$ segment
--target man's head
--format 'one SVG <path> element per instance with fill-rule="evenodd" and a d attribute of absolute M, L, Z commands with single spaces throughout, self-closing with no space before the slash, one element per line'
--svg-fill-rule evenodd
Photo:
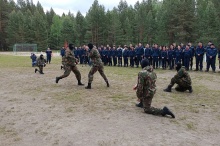
<path fill-rule="evenodd" d="M 44 57 L 42 53 L 40 56 L 40 59 L 43 59 Z"/>
<path fill-rule="evenodd" d="M 178 62 L 176 65 L 176 68 L 177 72 L 181 69 L 182 65 L 182 64 Z"/>
<path fill-rule="evenodd" d="M 147 59 L 143 59 L 141 62 L 141 67 L 144 68 L 150 65 L 149 60 Z"/>
<path fill-rule="evenodd" d="M 74 45 L 70 43 L 69 45 L 69 49 L 72 50 L 74 49 Z"/>
<path fill-rule="evenodd" d="M 210 48 L 215 48 L 214 44 L 209 45 L 212 47 Z"/>
<path fill-rule="evenodd" d="M 88 46 L 90 50 L 93 48 L 93 44 L 91 43 L 89 43 Z"/>

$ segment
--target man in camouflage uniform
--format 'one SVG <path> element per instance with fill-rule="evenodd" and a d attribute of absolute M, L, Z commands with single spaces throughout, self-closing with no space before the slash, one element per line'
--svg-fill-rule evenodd
<path fill-rule="evenodd" d="M 177 63 L 176 67 L 177 73 L 173 78 L 172 78 L 170 83 L 166 89 L 163 90 L 166 92 L 171 92 L 171 90 L 175 83 L 178 84 L 175 89 L 177 90 L 175 91 L 183 92 L 187 90 L 189 90 L 190 94 L 191 93 L 193 92 L 191 84 L 191 80 L 190 76 L 186 70 L 185 71 L 185 67 L 182 67 L 181 63 Z"/>
<path fill-rule="evenodd" d="M 145 113 L 155 115 L 163 115 L 161 116 L 169 115 L 173 118 L 175 118 L 174 114 L 166 107 L 165 107 L 162 109 L 156 108 L 151 106 L 152 100 L 156 91 L 156 87 L 155 83 L 157 78 L 157 76 L 155 72 L 153 72 L 153 68 L 151 67 L 149 62 L 148 59 L 145 59 L 141 61 L 141 66 L 143 70 L 138 74 L 138 82 L 136 87 L 133 88 L 136 90 L 136 94 L 140 101 L 140 103 L 135 105 L 138 107 L 143 107 L 145 112 Z"/>
<path fill-rule="evenodd" d="M 64 69 L 65 71 L 63 75 L 59 77 L 56 77 L 56 83 L 58 83 L 60 79 L 67 77 L 70 75 L 71 71 L 74 73 L 78 81 L 78 85 L 85 85 L 81 83 L 81 74 L 78 69 L 76 65 L 77 64 L 77 60 L 74 55 L 73 52 L 74 47 L 73 44 L 69 44 L 69 47 L 66 49 L 65 54 L 62 59 L 62 64 L 64 65 Z"/>
<path fill-rule="evenodd" d="M 93 80 L 93 75 L 98 71 L 105 81 L 107 85 L 108 88 L 110 86 L 107 78 L 105 74 L 104 73 L 104 69 L 102 61 L 100 57 L 100 55 L 98 51 L 94 46 L 93 48 L 93 44 L 89 43 L 91 44 L 88 44 L 87 51 L 89 50 L 89 56 L 91 60 L 92 67 L 88 75 L 88 86 L 84 88 L 89 89 L 91 89 L 91 84 Z"/>
<path fill-rule="evenodd" d="M 43 55 L 41 53 L 40 57 L 37 58 L 37 63 L 35 64 L 39 67 L 39 71 L 36 67 L 35 70 L 35 74 L 37 71 L 41 74 L 45 74 L 43 72 L 43 67 L 47 66 L 46 65 L 46 60 L 45 60 Z"/>

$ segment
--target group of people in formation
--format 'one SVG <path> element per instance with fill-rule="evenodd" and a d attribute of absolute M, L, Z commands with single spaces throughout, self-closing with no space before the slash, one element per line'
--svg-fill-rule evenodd
<path fill-rule="evenodd" d="M 160 68 L 164 69 L 168 69 L 172 70 L 178 62 L 185 66 L 186 70 L 192 70 L 194 61 L 196 64 L 195 71 L 203 71 L 203 62 L 205 57 L 207 62 L 206 71 L 208 72 L 211 66 L 213 72 L 217 71 L 216 70 L 216 57 L 220 58 L 220 50 L 217 50 L 214 44 L 210 40 L 207 45 L 208 46 L 204 46 L 202 42 L 199 42 L 197 46 L 194 46 L 190 43 L 184 45 L 182 42 L 180 45 L 176 45 L 176 43 L 174 43 L 169 46 L 159 46 L 158 44 L 154 44 L 151 46 L 148 44 L 145 45 L 145 47 L 140 43 L 134 47 L 131 43 L 129 46 L 125 45 L 122 47 L 120 46 L 116 47 L 115 44 L 112 48 L 110 45 L 97 47 L 98 50 L 101 56 L 101 59 L 105 66 L 107 65 L 110 66 L 129 67 L 127 66 L 134 67 L 139 67 L 141 60 L 147 58 L 154 69 Z M 84 44 L 82 47 L 75 47 L 74 52 L 75 58 L 77 58 L 80 64 L 89 64 L 90 60 Z M 61 50 L 61 56 L 65 55 L 64 54 L 65 50 L 63 47 Z M 220 60 L 219 62 L 219 69 L 220 67 Z"/>

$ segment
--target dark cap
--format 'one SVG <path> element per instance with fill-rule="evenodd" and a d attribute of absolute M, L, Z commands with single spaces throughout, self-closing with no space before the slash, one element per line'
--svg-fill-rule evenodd
<path fill-rule="evenodd" d="M 72 50 L 74 49 L 74 44 L 69 43 L 71 44 L 69 44 L 69 49 Z"/>
<path fill-rule="evenodd" d="M 91 43 L 88 44 L 89 49 L 92 49 L 93 48 L 93 44 Z"/>

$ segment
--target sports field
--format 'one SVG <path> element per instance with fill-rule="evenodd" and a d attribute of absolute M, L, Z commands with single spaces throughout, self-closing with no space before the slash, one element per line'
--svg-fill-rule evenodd
<path fill-rule="evenodd" d="M 158 79 L 156 83 L 157 89 L 152 105 L 158 107 L 168 106 L 174 113 L 176 117 L 175 119 L 154 116 L 145 114 L 142 109 L 135 107 L 137 100 L 135 92 L 132 89 L 136 82 L 138 73 L 141 68 L 133 68 L 105 67 L 105 72 L 109 80 L 111 87 L 107 88 L 105 82 L 98 73 L 95 74 L 92 86 L 93 90 L 85 90 L 85 88 L 78 85 L 73 73 L 67 78 L 60 80 L 58 85 L 55 82 L 55 77 L 60 75 L 64 72 L 60 68 L 61 57 L 52 57 L 52 64 L 47 65 L 44 69 L 44 75 L 36 74 L 31 66 L 31 59 L 27 56 L 17 56 L 0 54 L 0 140 L 0 146 L 50 146 L 54 145 L 67 146 L 144 146 L 166 146 L 170 145 L 177 146 L 208 146 L 220 144 L 220 73 L 210 73 L 190 71 L 194 93 L 191 94 L 187 92 L 183 93 L 176 92 L 173 88 L 173 93 L 166 93 L 162 91 L 169 84 L 171 77 L 175 75 L 176 71 L 163 70 L 159 69 L 154 71 L 157 73 Z M 87 84 L 89 68 L 91 67 L 78 65 L 82 75 L 82 82 Z"/>

